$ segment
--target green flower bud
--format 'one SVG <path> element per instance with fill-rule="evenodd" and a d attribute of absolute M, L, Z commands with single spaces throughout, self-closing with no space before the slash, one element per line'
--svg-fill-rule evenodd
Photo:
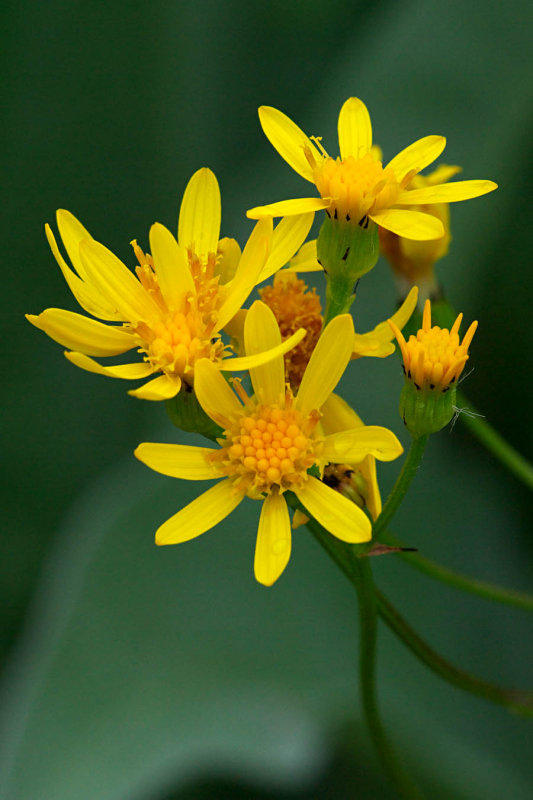
<path fill-rule="evenodd" d="M 356 286 L 360 277 L 372 269 L 378 261 L 379 253 L 378 228 L 366 215 L 362 220 L 340 219 L 326 214 L 317 239 L 317 257 L 325 272 L 327 280 L 327 319 L 348 311 L 355 296 Z"/>

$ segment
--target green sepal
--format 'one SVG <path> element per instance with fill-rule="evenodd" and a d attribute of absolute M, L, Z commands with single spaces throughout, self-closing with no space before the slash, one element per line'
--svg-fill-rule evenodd
<path fill-rule="evenodd" d="M 428 386 L 418 388 L 412 380 L 406 377 L 400 398 L 399 410 L 402 418 L 411 435 L 415 438 L 440 431 L 450 422 L 455 412 L 456 390 L 456 384 L 451 384 L 445 392 L 437 386 L 433 389 Z"/>
<path fill-rule="evenodd" d="M 199 403 L 193 389 L 186 384 L 183 384 L 181 389 L 177 396 L 166 401 L 166 408 L 168 416 L 174 425 L 180 429 L 189 432 L 196 432 L 213 441 L 222 436 L 223 430 L 208 416 Z"/>
<path fill-rule="evenodd" d="M 376 265 L 379 255 L 378 226 L 367 217 L 361 226 L 357 221 L 331 218 L 326 214 L 317 239 L 317 259 L 323 267 L 327 278 L 325 324 L 337 315 L 348 312 L 355 297 L 357 281 Z"/>

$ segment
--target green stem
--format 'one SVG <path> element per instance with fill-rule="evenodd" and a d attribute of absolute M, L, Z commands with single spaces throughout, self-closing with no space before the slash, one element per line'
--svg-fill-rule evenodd
<path fill-rule="evenodd" d="M 379 590 L 375 589 L 378 614 L 391 629 L 418 658 L 443 679 L 467 692 L 503 706 L 524 716 L 533 716 L 533 693 L 528 691 L 509 689 L 493 684 L 456 667 L 429 646 L 408 624 Z M 352 584 L 357 588 L 357 565 L 366 559 L 361 557 L 363 550 L 355 545 L 348 545 L 338 540 L 327 532 L 316 520 L 310 519 L 306 525 L 309 529 Z M 293 505 L 301 508 L 297 501 Z"/>
<path fill-rule="evenodd" d="M 360 681 L 363 707 L 367 724 L 375 747 L 385 771 L 391 782 L 396 788 L 400 797 L 406 798 L 422 798 L 419 790 L 404 771 L 389 743 L 380 715 L 377 701 L 376 680 L 377 630 L 377 610 L 376 591 L 372 575 L 370 562 L 366 559 L 358 559 L 356 563 L 358 574 L 355 586 L 358 595 L 360 628 L 360 654 L 359 661 Z"/>
<path fill-rule="evenodd" d="M 380 534 L 386 529 L 401 503 L 413 479 L 420 464 L 428 438 L 428 434 L 412 439 L 410 448 L 399 475 L 381 513 L 374 524 L 373 531 L 373 537 L 379 539 Z"/>
<path fill-rule="evenodd" d="M 421 800 L 422 796 L 418 789 L 405 772 L 394 752 L 386 735 L 379 711 L 376 688 L 377 612 L 376 592 L 369 561 L 365 559 L 359 559 L 350 546 L 336 540 L 315 520 L 310 518 L 307 525 L 318 541 L 348 578 L 357 591 L 359 605 L 360 633 L 360 647 L 359 670 L 363 709 L 365 717 L 377 755 L 390 781 L 395 787 L 399 797 L 409 800 Z"/>
<path fill-rule="evenodd" d="M 526 610 L 533 611 L 533 596 L 526 593 L 507 589 L 454 571 L 416 552 L 400 552 L 399 556 L 413 567 L 435 579 L 466 592 L 480 596 L 486 599 Z M 403 542 L 384 530 L 381 535 L 381 542 L 395 546 L 405 546 Z"/>
<path fill-rule="evenodd" d="M 457 390 L 457 406 L 464 407 L 469 413 L 461 413 L 459 419 L 470 431 L 504 466 L 527 486 L 533 490 L 533 465 L 518 452 L 489 424 L 483 416 L 470 416 L 478 413 L 469 400 Z"/>
<path fill-rule="evenodd" d="M 433 649 L 412 629 L 381 592 L 377 591 L 377 602 L 379 614 L 390 628 L 417 657 L 431 669 L 450 683 L 468 692 L 501 705 L 515 712 L 525 716 L 533 716 L 533 693 L 525 691 L 504 688 L 479 678 L 454 666 Z"/>
<path fill-rule="evenodd" d="M 346 285 L 344 292 L 339 292 L 336 286 L 337 292 L 335 295 L 332 291 L 329 283 L 326 289 L 326 307 L 323 324 L 324 329 L 334 317 L 342 314 L 349 313 L 351 307 L 355 297 L 354 287 Z"/>

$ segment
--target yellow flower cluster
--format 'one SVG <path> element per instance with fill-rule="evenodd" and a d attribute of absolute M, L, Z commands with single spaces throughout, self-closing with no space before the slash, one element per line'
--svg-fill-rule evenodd
<path fill-rule="evenodd" d="M 398 339 L 407 369 L 417 381 L 443 385 L 459 376 L 474 329 L 459 343 L 457 322 L 450 332 L 431 327 L 430 312 L 425 310 L 422 332 L 406 341 L 401 333 L 416 308 L 418 292 L 414 279 L 427 273 L 449 243 L 447 203 L 485 194 L 496 187 L 491 181 L 447 182 L 458 168 L 442 168 L 426 179 L 418 174 L 444 150 L 443 136 L 428 136 L 408 146 L 385 166 L 372 140 L 370 117 L 363 101 L 350 97 L 342 107 L 338 123 L 340 158 L 330 157 L 317 137 L 309 137 L 282 112 L 265 106 L 258 111 L 265 135 L 291 167 L 318 189 L 320 197 L 287 200 L 249 210 L 247 216 L 257 221 L 242 252 L 235 238 L 221 238 L 221 198 L 215 174 L 203 167 L 191 177 L 183 196 L 176 235 L 157 222 L 149 232 L 149 253 L 132 241 L 136 263 L 132 270 L 99 242 L 66 210 L 57 211 L 57 226 L 69 264 L 48 225 L 46 231 L 51 250 L 77 302 L 89 316 L 53 307 L 27 319 L 67 349 L 66 358 L 84 370 L 125 380 L 150 379 L 129 393 L 139 398 L 170 403 L 179 422 L 178 400 L 190 395 L 217 434 L 213 447 L 143 442 L 134 454 L 154 471 L 185 480 L 219 479 L 217 483 L 162 524 L 156 534 L 157 544 L 173 544 L 191 539 L 214 527 L 247 497 L 262 502 L 255 552 L 256 580 L 271 586 L 283 572 L 291 554 L 291 508 L 296 510 L 293 525 L 311 516 L 336 538 L 354 544 L 368 542 L 381 507 L 375 462 L 395 459 L 404 451 L 395 434 L 383 427 L 364 425 L 352 407 L 334 392 L 350 361 L 363 356 L 385 357 L 394 352 L 393 335 Z M 324 270 L 328 278 L 328 263 L 318 263 L 316 241 L 306 241 L 316 211 L 324 210 L 329 220 L 342 220 L 350 249 L 350 230 L 379 226 L 383 251 L 411 288 L 397 312 L 367 333 L 356 333 L 351 314 L 327 314 L 325 326 L 319 295 L 299 278 L 297 272 Z M 95 359 L 122 355 L 132 349 L 141 357 L 129 364 L 104 365 Z M 274 275 L 273 284 L 259 289 L 260 298 L 246 307 L 254 288 Z M 243 378 L 224 377 L 223 373 L 245 372 Z M 283 217 L 274 228 L 273 217 Z"/>

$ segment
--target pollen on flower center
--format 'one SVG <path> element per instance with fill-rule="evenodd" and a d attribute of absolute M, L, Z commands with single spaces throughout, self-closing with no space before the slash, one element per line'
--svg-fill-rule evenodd
<path fill-rule="evenodd" d="M 291 406 L 292 396 L 288 395 L 287 407 L 264 405 L 243 408 L 243 413 L 224 434 L 224 438 L 220 440 L 221 450 L 212 454 L 213 463 L 218 465 L 222 474 L 234 478 L 234 486 L 254 498 L 276 490 L 282 492 L 301 485 L 307 478 L 307 470 L 316 463 L 321 442 L 312 436 L 320 415 L 315 411 L 305 416 Z"/>
<path fill-rule="evenodd" d="M 259 290 L 260 297 L 272 310 L 278 323 L 283 341 L 291 336 L 300 328 L 305 328 L 307 333 L 303 340 L 288 352 L 284 357 L 286 380 L 293 389 L 297 389 L 300 385 L 306 368 L 319 337 L 322 328 L 321 303 L 315 289 L 308 291 L 307 285 L 292 272 L 280 271 L 276 275 L 272 286 L 267 286 Z"/>
<path fill-rule="evenodd" d="M 320 163 L 313 162 L 313 178 L 322 198 L 332 198 L 331 212 L 337 212 L 338 217 L 351 219 L 357 224 L 365 215 L 393 205 L 402 189 L 391 169 L 383 169 L 382 162 L 377 160 L 371 153 L 366 153 L 362 158 L 348 157 L 344 159 L 327 157 Z"/>
<path fill-rule="evenodd" d="M 218 276 L 214 276 L 217 255 L 209 254 L 204 264 L 192 251 L 188 253 L 189 264 L 196 289 L 195 295 L 183 296 L 181 310 L 169 309 L 164 300 L 159 287 L 151 256 L 143 252 L 137 243 L 132 242 L 140 265 L 136 270 L 138 278 L 156 302 L 162 313 L 158 320 L 147 322 L 143 321 L 131 326 L 141 341 L 140 351 L 146 353 L 146 358 L 155 368 L 172 377 L 186 378 L 192 376 L 195 362 L 201 358 L 208 358 L 214 362 L 223 358 L 225 347 L 216 331 L 217 313 L 221 300 L 218 284 Z"/>

